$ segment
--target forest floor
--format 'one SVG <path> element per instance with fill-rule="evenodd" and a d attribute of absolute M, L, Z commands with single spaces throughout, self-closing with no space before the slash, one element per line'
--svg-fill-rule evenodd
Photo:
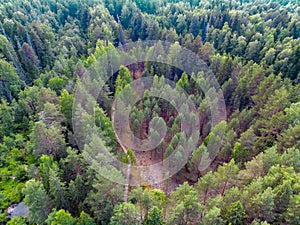
<path fill-rule="evenodd" d="M 135 151 L 135 155 L 137 160 L 137 166 L 141 166 L 144 168 L 142 180 L 144 180 L 146 185 L 144 186 L 149 186 L 152 188 L 163 189 L 163 183 L 161 182 L 163 177 L 162 170 L 161 166 L 157 163 L 161 162 L 153 157 L 152 156 L 152 152 L 150 151 Z M 155 167 L 154 164 L 158 164 Z"/>
<path fill-rule="evenodd" d="M 163 174 L 163 169 L 161 164 L 160 164 L 162 157 L 154 157 L 153 154 L 154 150 L 150 151 L 134 151 L 136 159 L 136 164 L 137 166 L 141 166 L 145 167 L 142 170 L 143 177 L 141 177 L 142 185 L 151 189 L 158 189 L 163 190 L 168 194 L 178 186 L 179 184 L 176 180 L 171 177 L 171 178 L 167 180 L 162 180 L 164 179 Z"/>

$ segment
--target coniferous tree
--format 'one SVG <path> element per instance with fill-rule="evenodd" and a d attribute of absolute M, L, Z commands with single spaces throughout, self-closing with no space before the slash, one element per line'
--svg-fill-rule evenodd
<path fill-rule="evenodd" d="M 50 213 L 53 206 L 50 198 L 47 194 L 41 183 L 38 181 L 31 180 L 26 183 L 25 189 L 24 187 L 23 192 L 25 196 L 24 202 L 29 208 L 29 213 L 28 217 L 31 222 L 39 223 L 42 224 L 47 218 Z"/>
<path fill-rule="evenodd" d="M 139 219 L 139 213 L 135 205 L 134 205 L 131 203 L 125 202 L 120 204 L 115 207 L 109 224 L 112 225 L 123 225 L 121 224 L 136 225 L 141 224 L 141 222 Z"/>

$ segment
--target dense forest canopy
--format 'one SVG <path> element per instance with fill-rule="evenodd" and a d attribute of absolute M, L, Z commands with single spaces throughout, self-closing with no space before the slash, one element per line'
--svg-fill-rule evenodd
<path fill-rule="evenodd" d="M 300 6 L 297 0 L 65 0 L 0 0 L 0 224 L 79 224 L 108 224 L 112 225 L 135 224 L 155 225 L 282 224 L 299 224 L 300 216 Z M 114 119 L 127 109 L 138 90 L 142 98 L 130 107 L 128 125 L 133 135 L 140 140 L 145 140 L 150 136 L 157 145 L 150 151 L 137 151 L 119 139 L 131 140 L 121 119 L 117 127 Z M 211 81 L 204 70 L 191 74 L 181 68 L 196 68 L 198 58 L 214 77 L 218 86 L 210 86 Z M 139 168 L 161 162 L 174 174 L 164 174 L 159 166 L 149 171 L 149 176 L 141 178 Z M 209 104 L 221 101 L 212 96 L 222 96 L 225 106 L 219 108 L 224 113 L 215 120 Z M 29 208 L 29 214 L 14 217 L 10 211 L 11 207 L 22 202 Z M 105 80 L 101 75 L 89 76 L 96 66 L 112 71 L 109 78 Z M 166 95 L 178 91 L 179 97 L 170 102 L 166 101 Z M 199 167 L 203 158 L 210 162 L 203 170 Z M 168 177 L 159 183 L 152 182 L 155 177 Z M 115 183 L 103 176 L 104 172 L 119 182 Z M 215 155 L 209 151 L 210 146 L 219 150 Z M 110 65 L 119 65 L 116 71 L 111 70 Z M 79 114 L 74 113 L 74 106 L 81 109 Z M 78 92 L 87 98 L 78 100 Z M 123 170 L 112 159 L 122 163 Z M 120 102 L 114 106 L 114 100 L 119 98 Z M 157 97 L 150 96 L 156 89 Z M 176 172 L 173 165 L 181 166 Z M 169 80 L 173 85 L 165 88 Z M 93 89 L 100 92 L 93 96 Z M 77 132 L 78 123 L 82 133 Z M 172 156 L 172 162 L 166 160 Z"/>

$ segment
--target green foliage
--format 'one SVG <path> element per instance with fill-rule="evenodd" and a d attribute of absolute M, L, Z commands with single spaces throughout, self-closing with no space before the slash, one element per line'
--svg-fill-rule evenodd
<path fill-rule="evenodd" d="M 76 220 L 72 217 L 70 213 L 69 213 L 64 210 L 58 210 L 60 211 L 53 210 L 49 215 L 46 221 L 45 220 L 46 224 L 51 225 L 65 224 L 72 225 L 76 225 Z"/>
<path fill-rule="evenodd" d="M 24 225 L 28 224 L 26 222 L 26 218 L 24 217 L 15 217 L 11 219 L 7 224 L 8 225 Z"/>
<path fill-rule="evenodd" d="M 78 218 L 77 225 L 96 225 L 96 224 L 93 218 L 92 218 L 86 213 L 82 211 L 80 214 L 80 217 Z"/>
<path fill-rule="evenodd" d="M 22 84 L 13 66 L 7 62 L 2 59 L 0 59 L 0 72 L 1 70 L 0 77 L 0 85 L 1 89 L 0 94 L 0 98 L 11 102 L 13 98 L 17 98 Z"/>
<path fill-rule="evenodd" d="M 216 175 L 217 182 L 219 185 L 220 194 L 223 195 L 224 195 L 226 189 L 231 188 L 229 187 L 237 185 L 237 177 L 239 169 L 235 163 L 234 160 L 232 160 L 228 163 L 226 163 L 219 167 L 217 171 L 215 177 Z"/>
<path fill-rule="evenodd" d="M 31 180 L 26 183 L 25 189 L 24 187 L 23 192 L 25 196 L 24 201 L 24 203 L 28 206 L 29 210 L 29 213 L 28 218 L 31 222 L 38 223 L 43 223 L 47 218 L 51 211 L 52 207 L 52 202 L 50 198 L 47 194 L 40 181 Z"/>
<path fill-rule="evenodd" d="M 121 225 L 125 224 L 132 225 L 136 225 L 141 224 L 139 220 L 140 215 L 138 211 L 136 206 L 131 203 L 129 203 L 125 202 L 118 205 L 114 208 L 113 216 L 112 216 L 109 224 L 112 225 Z"/>
<path fill-rule="evenodd" d="M 12 133 L 14 132 L 14 111 L 13 109 L 6 101 L 2 100 L 0 106 L 0 140 L 2 140 L 4 136 L 8 136 Z"/>
<path fill-rule="evenodd" d="M 39 62 L 38 58 L 35 53 L 33 49 L 30 45 L 25 42 L 22 46 L 20 50 L 18 52 L 20 56 L 20 60 L 24 69 L 26 72 L 28 77 L 31 81 L 38 77 L 39 71 L 39 67 L 38 69 Z"/>
<path fill-rule="evenodd" d="M 49 192 L 54 203 L 56 208 L 61 208 L 66 209 L 68 206 L 68 201 L 66 189 L 65 184 L 66 183 L 62 182 L 57 172 L 50 169 L 49 174 Z"/>
<path fill-rule="evenodd" d="M 120 182 L 124 182 L 124 178 L 122 173 L 110 164 L 107 157 L 104 157 L 104 152 L 96 155 L 96 160 L 91 159 L 90 162 L 93 162 L 90 168 L 96 171 L 96 175 L 91 184 L 92 188 L 88 194 L 86 202 L 90 207 L 97 222 L 101 224 L 108 224 L 113 212 L 114 207 L 120 203 L 123 199 L 124 195 L 123 191 L 124 187 L 120 184 L 116 184 L 104 177 L 103 178 L 103 174 L 119 181 Z M 92 142 L 90 146 L 86 146 L 85 154 L 89 154 L 85 157 L 90 157 L 96 153 L 92 152 L 102 146 L 102 151 L 106 151 L 100 139 L 94 137 Z"/>
<path fill-rule="evenodd" d="M 299 219 L 300 219 L 299 202 L 300 201 L 299 194 L 297 195 L 293 195 L 290 200 L 288 206 L 287 213 L 286 211 L 285 217 L 288 222 L 292 224 L 294 224 L 298 223 Z"/>
<path fill-rule="evenodd" d="M 114 92 L 117 94 L 119 94 L 126 85 L 130 85 L 133 80 L 130 74 L 130 72 L 127 67 L 121 66 L 119 70 L 119 71 L 116 82 L 115 87 L 116 91 Z"/>
<path fill-rule="evenodd" d="M 127 149 L 127 157 L 130 163 L 135 164 L 136 162 L 136 158 L 133 151 L 131 149 Z"/>
<path fill-rule="evenodd" d="M 161 216 L 161 211 L 157 206 L 153 206 L 150 210 L 147 217 L 145 224 L 148 225 L 163 225 L 162 214 Z"/>
<path fill-rule="evenodd" d="M 263 221 L 272 222 L 274 218 L 274 212 L 273 214 L 274 206 L 274 194 L 271 188 L 270 187 L 263 191 L 263 192 L 256 195 L 251 198 L 250 201 L 252 205 L 252 214 L 254 217 L 252 218 L 258 218 L 262 220 Z"/>
<path fill-rule="evenodd" d="M 87 214 L 85 212 L 81 212 L 80 215 L 80 217 L 76 218 L 72 217 L 72 216 L 68 211 L 62 210 L 56 211 L 58 210 L 53 209 L 53 210 L 49 215 L 46 221 L 45 220 L 46 224 L 51 225 L 60 225 L 64 224 L 69 225 L 95 225 L 95 223 L 93 219 Z"/>
<path fill-rule="evenodd" d="M 66 78 L 54 77 L 49 80 L 48 87 L 52 90 L 53 90 L 58 94 L 62 91 L 65 86 L 67 81 Z"/>
<path fill-rule="evenodd" d="M 55 157 L 56 158 L 60 158 L 66 155 L 65 148 L 65 141 L 62 134 L 60 127 L 56 127 L 55 125 L 50 125 L 50 127 L 48 127 L 42 122 L 36 122 L 34 125 L 31 135 L 30 135 L 34 150 L 34 154 L 38 157 L 39 157 L 44 154 L 51 155 Z"/>
<path fill-rule="evenodd" d="M 206 204 L 206 200 L 209 195 L 209 192 L 212 192 L 216 187 L 216 183 L 214 175 L 210 172 L 207 173 L 207 174 L 198 180 L 198 181 L 195 186 L 195 190 L 202 196 L 203 200 L 203 204 Z"/>
<path fill-rule="evenodd" d="M 223 224 L 223 221 L 221 217 L 221 210 L 215 206 L 207 212 L 206 213 L 203 219 L 203 223 L 209 225 L 216 225 Z"/>
<path fill-rule="evenodd" d="M 277 0 L 265 2 L 256 0 L 224 1 L 175 0 L 159 1 L 136 0 L 42 1 L 7 1 L 1 1 L 0 25 L 0 224 L 9 224 L 129 224 L 299 224 L 300 122 L 299 98 L 300 44 L 299 5 L 297 1 Z M 178 145 L 181 138 L 186 139 L 188 127 L 182 127 L 187 116 L 193 118 L 194 114 L 180 116 L 173 105 L 161 99 L 150 96 L 149 90 L 139 94 L 145 98 L 133 104 L 132 100 L 140 89 L 130 83 L 149 89 L 139 78 L 153 75 L 153 87 L 159 88 L 168 83 L 168 79 L 176 83 L 175 90 L 183 89 L 189 99 L 194 102 L 199 114 L 199 140 L 194 150 L 187 146 Z M 107 177 L 124 182 L 124 171 L 116 166 L 114 158 L 121 159 L 126 163 L 131 162 L 133 166 L 154 165 L 165 158 L 164 167 L 171 169 L 184 159 L 189 161 L 178 173 L 164 182 L 144 188 L 129 188 L 129 202 L 123 202 L 124 186 L 107 181 Z M 151 134 L 157 142 L 163 130 L 153 128 L 167 126 L 167 135 L 155 149 L 146 152 L 128 150 L 126 156 L 117 141 L 111 115 L 124 109 L 131 109 L 130 127 L 137 138 L 144 140 Z M 94 106 L 93 115 L 82 114 L 82 136 L 76 139 L 72 125 L 73 104 L 79 81 L 83 81 L 97 92 L 99 84 L 88 77 L 88 69 L 98 71 L 98 67 L 106 69 L 107 74 L 99 74 L 98 78 L 103 79 L 110 75 L 98 97 L 83 104 Z M 222 91 L 226 105 L 227 122 L 223 121 L 213 127 L 216 121 L 211 121 L 210 103 L 222 100 L 209 98 L 211 93 Z M 7 207 L 22 200 L 28 205 L 30 212 L 27 217 L 8 219 Z M 210 75 L 214 75 L 221 88 L 210 88 L 207 93 L 198 86 L 210 87 Z M 203 65 L 194 65 L 202 71 L 197 74 L 190 74 L 194 59 L 203 59 Z M 118 73 L 112 74 L 115 69 L 96 62 L 102 59 L 120 67 Z M 113 110 L 110 105 L 113 101 L 113 97 L 120 96 L 121 90 L 124 95 Z M 135 169 L 130 176 L 134 183 L 139 178 Z M 144 48 L 144 41 L 161 40 Z M 181 46 L 193 51 L 184 56 Z M 166 88 L 160 94 L 163 99 L 170 89 Z M 173 163 L 168 158 L 176 150 Z M 189 111 L 187 104 L 182 103 L 181 107 Z M 130 137 L 122 132 L 120 139 Z M 131 64 L 137 59 L 146 61 Z M 189 71 L 182 71 L 183 64 Z M 170 42 L 169 46 L 165 46 L 164 41 Z M 160 115 L 159 121 L 152 119 Z M 169 65 L 160 63 L 166 60 Z M 189 156 L 187 150 L 193 150 Z"/>
<path fill-rule="evenodd" d="M 239 201 L 233 203 L 228 207 L 227 207 L 224 211 L 223 217 L 227 224 L 237 225 L 239 224 L 243 224 L 246 222 L 245 220 L 247 217 L 242 205 Z"/>
<path fill-rule="evenodd" d="M 114 130 L 112 121 L 111 121 L 103 109 L 99 107 L 96 107 L 95 112 L 95 124 L 98 126 L 103 139 L 107 142 L 105 143 L 112 148 L 116 147 L 116 143 L 117 143 Z"/>
<path fill-rule="evenodd" d="M 181 185 L 171 194 L 170 198 L 169 212 L 170 210 L 169 217 L 167 220 L 167 224 L 186 224 L 184 223 L 196 224 L 200 217 L 202 208 L 202 204 L 198 201 L 199 197 L 197 193 L 193 187 L 188 185 L 185 181 L 185 183 Z"/>

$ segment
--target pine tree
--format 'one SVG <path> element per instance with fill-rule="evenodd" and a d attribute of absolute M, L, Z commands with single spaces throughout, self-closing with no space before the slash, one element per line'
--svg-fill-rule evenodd
<path fill-rule="evenodd" d="M 80 214 L 80 216 L 77 220 L 77 224 L 75 225 L 96 225 L 96 224 L 93 218 L 89 217 L 91 216 L 86 213 L 82 211 Z"/>
<path fill-rule="evenodd" d="M 59 172 L 59 168 L 57 162 L 53 160 L 53 157 L 51 156 L 46 155 L 42 155 L 40 158 L 39 172 L 39 176 L 42 178 L 42 182 L 43 186 L 48 193 L 50 189 L 50 172 L 51 170 L 57 172 L 57 173 Z"/>
<path fill-rule="evenodd" d="M 47 126 L 42 122 L 36 122 L 34 125 L 32 132 L 30 136 L 32 142 L 34 147 L 34 154 L 38 157 L 44 154 L 51 155 L 55 157 L 57 159 L 65 156 L 66 155 L 65 144 L 64 138 L 60 129 L 55 126 L 51 125 L 48 129 Z"/>
<path fill-rule="evenodd" d="M 6 100 L 10 102 L 14 99 L 12 98 L 17 98 L 21 87 L 22 83 L 16 72 L 14 67 L 10 64 L 2 59 L 0 59 L 0 72 L 1 70 L 0 79 L 0 99 L 2 99 Z"/>
<path fill-rule="evenodd" d="M 14 132 L 14 111 L 13 109 L 6 101 L 2 100 L 0 106 L 0 140 L 2 140 L 4 136 L 7 136 Z"/>
<path fill-rule="evenodd" d="M 39 63 L 38 59 L 32 47 L 25 42 L 22 47 L 19 51 L 20 56 L 23 67 L 26 70 L 27 74 L 27 75 L 31 81 L 38 77 L 39 73 L 39 67 L 38 69 Z"/>
<path fill-rule="evenodd" d="M 220 225 L 224 223 L 223 219 L 221 217 L 221 209 L 215 206 L 212 206 L 214 207 L 207 212 L 205 214 L 202 220 L 203 222 L 203 224 L 208 225 Z"/>
<path fill-rule="evenodd" d="M 269 187 L 263 192 L 258 194 L 251 199 L 252 205 L 253 214 L 253 218 L 258 218 L 262 220 L 263 221 L 272 222 L 274 218 L 274 195 L 273 190 Z"/>
<path fill-rule="evenodd" d="M 25 195 L 24 202 L 29 208 L 29 213 L 28 218 L 31 222 L 39 224 L 43 224 L 47 218 L 51 211 L 52 207 L 52 202 L 50 198 L 47 194 L 41 183 L 38 181 L 31 180 L 26 183 L 24 190 L 23 188 L 23 194 Z"/>
<path fill-rule="evenodd" d="M 289 202 L 287 211 L 285 215 L 286 216 L 284 216 L 288 223 L 293 224 L 297 224 L 299 222 L 300 218 L 300 195 L 298 194 L 294 194 L 296 195 L 292 195 Z"/>
<path fill-rule="evenodd" d="M 219 185 L 219 191 L 222 196 L 224 195 L 225 191 L 233 186 L 237 185 L 237 177 L 239 169 L 237 165 L 235 164 L 234 160 L 232 160 L 228 163 L 224 163 L 223 166 L 218 167 L 218 169 L 215 175 L 216 176 L 216 180 Z"/>
<path fill-rule="evenodd" d="M 124 202 L 116 206 L 113 211 L 113 214 L 110 221 L 109 225 L 122 225 L 126 224 L 131 225 L 136 225 L 141 224 L 141 221 L 139 219 L 140 215 L 135 205 L 131 204 L 133 203 Z"/>
<path fill-rule="evenodd" d="M 282 223 L 286 222 L 285 216 L 284 215 L 288 208 L 289 202 L 292 195 L 292 190 L 291 183 L 289 180 L 285 180 L 284 179 L 283 184 L 277 186 L 274 190 L 275 195 L 274 200 L 275 210 L 274 208 L 275 216 L 275 221 L 279 221 L 277 222 Z"/>
<path fill-rule="evenodd" d="M 247 217 L 242 205 L 239 201 L 233 203 L 228 207 L 226 208 L 223 216 L 226 222 L 226 223 L 234 225 L 244 224 Z"/>
<path fill-rule="evenodd" d="M 199 179 L 195 186 L 195 189 L 199 194 L 202 200 L 204 205 L 206 204 L 207 197 L 208 197 L 210 193 L 213 193 L 216 187 L 216 181 L 214 175 L 211 173 L 213 172 L 209 172 Z"/>
<path fill-rule="evenodd" d="M 131 76 L 130 72 L 127 67 L 123 66 L 120 66 L 119 72 L 117 78 L 115 86 L 116 92 L 115 90 L 116 95 L 120 93 L 123 88 L 125 88 L 126 85 L 130 85 L 131 84 L 133 80 Z"/>
<path fill-rule="evenodd" d="M 201 213 L 202 207 L 201 203 L 199 201 L 199 197 L 197 193 L 193 187 L 188 185 L 186 181 L 185 183 L 181 185 L 174 191 L 172 193 L 170 197 L 169 213 L 169 217 L 166 224 L 197 224 L 199 221 Z"/>
<path fill-rule="evenodd" d="M 72 216 L 69 212 L 62 209 L 58 211 L 54 210 L 51 213 L 48 217 L 49 218 L 45 221 L 47 225 L 61 224 L 76 225 L 76 219 L 72 217 Z"/>
<path fill-rule="evenodd" d="M 179 202 L 174 208 L 173 211 L 174 211 L 173 213 L 169 215 L 169 217 L 166 222 L 166 225 L 171 225 L 176 224 L 181 225 L 185 225 L 186 223 L 184 219 L 184 206 L 183 202 Z"/>
<path fill-rule="evenodd" d="M 161 211 L 157 206 L 153 206 L 150 210 L 145 222 L 145 225 L 163 225 L 162 214 L 161 216 Z"/>
<path fill-rule="evenodd" d="M 49 192 L 57 209 L 68 209 L 70 205 L 69 206 L 69 202 L 67 194 L 66 186 L 64 182 L 62 182 L 57 172 L 50 169 L 49 174 Z"/>
<path fill-rule="evenodd" d="M 72 122 L 72 110 L 73 106 L 74 98 L 73 94 L 69 94 L 67 90 L 63 90 L 60 97 L 60 109 L 62 113 L 66 119 L 67 125 L 70 126 L 71 126 Z"/>

